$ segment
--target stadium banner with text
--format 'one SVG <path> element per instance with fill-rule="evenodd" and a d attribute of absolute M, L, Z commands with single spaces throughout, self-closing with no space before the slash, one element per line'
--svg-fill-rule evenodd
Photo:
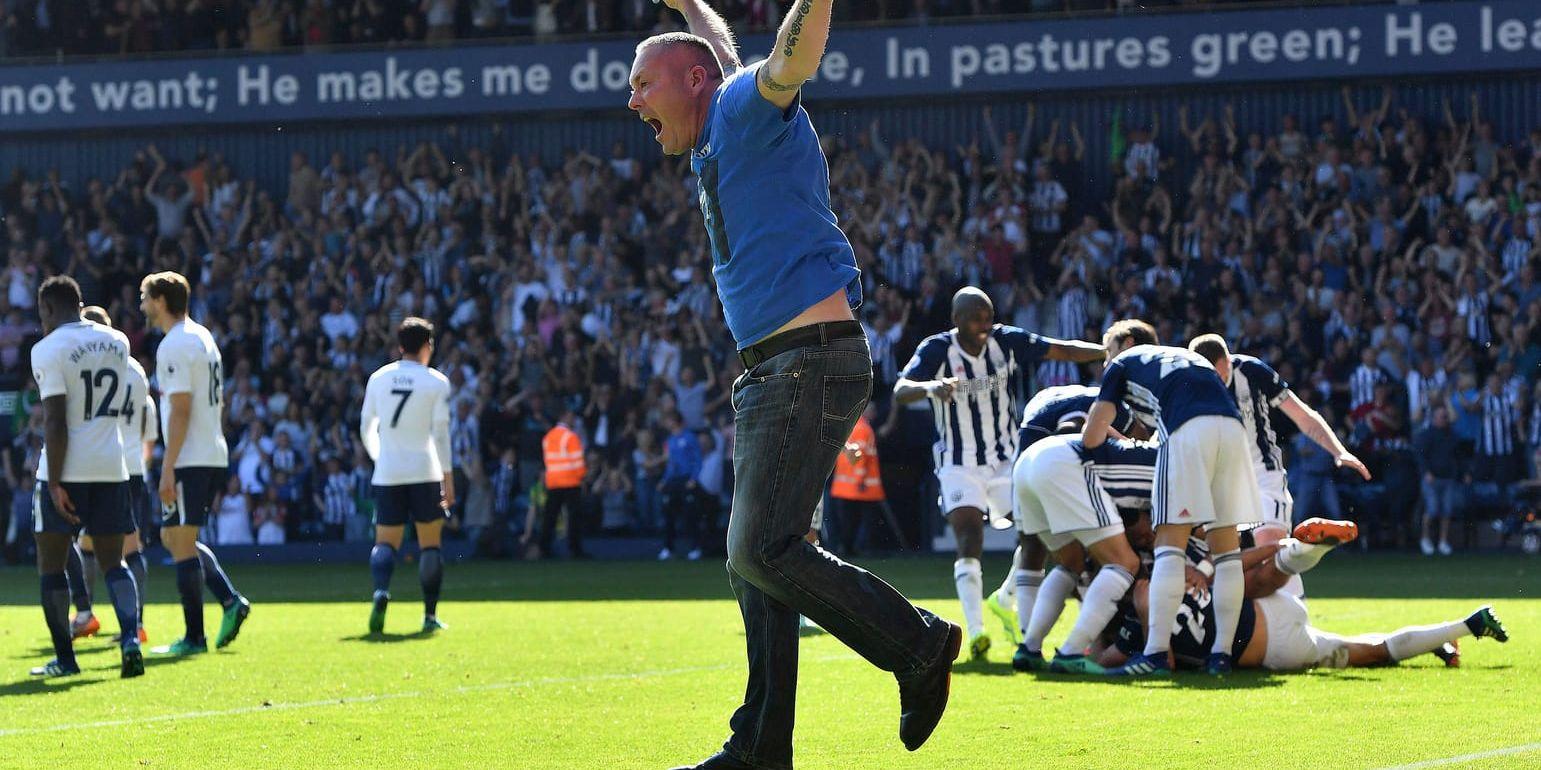
<path fill-rule="evenodd" d="M 1167 86 L 1541 69 L 1541 1 L 1503 1 L 1202 13 L 1172 13 L 1090 19 L 841 30 L 832 37 L 818 77 L 808 88 L 809 100 L 885 97 L 930 97 L 980 93 Z M 610 40 L 598 43 L 479 45 L 451 48 L 0 67 L 0 133 L 146 126 L 386 118 L 624 108 L 634 42 Z M 751 61 L 772 45 L 769 34 L 745 36 L 740 45 Z"/>

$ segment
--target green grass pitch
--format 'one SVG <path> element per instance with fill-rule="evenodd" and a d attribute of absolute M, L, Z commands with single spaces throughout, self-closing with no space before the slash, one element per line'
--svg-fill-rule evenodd
<path fill-rule="evenodd" d="M 742 628 L 720 563 L 448 564 L 441 616 L 452 628 L 434 638 L 413 635 L 420 622 L 414 566 L 401 565 L 385 638 L 366 639 L 368 566 L 233 567 L 232 577 L 254 602 L 253 617 L 232 648 L 177 662 L 151 661 L 144 679 L 118 680 L 116 650 L 103 637 L 77 643 L 84 675 L 46 682 L 29 679 L 27 669 L 50 658 L 31 571 L 0 570 L 0 767 L 387 767 L 662 768 L 702 758 L 719 746 L 744 685 Z M 954 677 L 952 706 L 924 749 L 908 754 L 898 741 L 895 683 L 826 634 L 803 639 L 796 752 L 801 768 L 1383 768 L 1512 748 L 1457 764 L 1464 767 L 1541 767 L 1541 561 L 1516 556 L 1433 559 L 1335 554 L 1306 579 L 1316 626 L 1352 634 L 1461 617 L 1491 599 L 1513 636 L 1510 644 L 1465 639 L 1462 669 L 1446 670 L 1432 657 L 1393 668 L 1284 675 L 1239 673 L 1220 683 L 1198 674 L 1137 684 L 1012 673 L 1007 646 L 998 642 L 989 664 L 961 664 Z M 875 560 L 868 565 L 925 605 L 956 619 L 949 558 Z M 167 642 L 182 626 L 170 570 L 152 567 L 148 619 L 152 645 Z M 987 559 L 987 585 L 1000 580 L 1006 559 Z M 1062 639 L 1075 613 L 1073 602 L 1050 641 Z M 207 625 L 219 627 L 212 603 Z"/>

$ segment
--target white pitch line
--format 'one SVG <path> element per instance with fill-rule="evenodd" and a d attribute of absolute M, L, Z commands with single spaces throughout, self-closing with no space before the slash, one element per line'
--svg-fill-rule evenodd
<path fill-rule="evenodd" d="M 228 709 L 195 711 L 83 723 L 74 723 L 22 728 L 0 729 L 0 738 L 65 731 L 235 716 L 256 713 L 345 705 L 364 704 L 437 695 L 507 690 L 546 685 L 663 677 L 730 670 L 743 664 L 729 664 L 634 672 L 620 672 L 568 677 L 555 677 L 460 686 L 444 690 L 396 692 L 297 702 L 282 702 Z M 852 654 L 843 654 L 808 658 L 806 662 L 826 662 L 858 659 Z"/>
<path fill-rule="evenodd" d="M 1388 768 L 1384 770 L 1411 770 L 1456 764 L 1497 757 L 1523 754 L 1541 751 L 1541 742 L 1527 744 L 1462 755 L 1423 761 Z"/>

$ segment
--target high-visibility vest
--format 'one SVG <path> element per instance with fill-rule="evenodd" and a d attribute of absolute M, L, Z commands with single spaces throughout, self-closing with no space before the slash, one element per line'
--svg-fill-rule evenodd
<path fill-rule="evenodd" d="M 838 499 L 857 501 L 880 501 L 886 499 L 882 485 L 873 429 L 865 418 L 859 418 L 848 441 L 859 446 L 862 457 L 854 462 L 843 451 L 837 458 L 830 495 Z"/>
<path fill-rule="evenodd" d="M 578 435 L 565 425 L 559 423 L 544 436 L 542 443 L 545 468 L 544 478 L 547 489 L 566 489 L 580 486 L 586 473 L 584 454 L 582 443 Z"/>

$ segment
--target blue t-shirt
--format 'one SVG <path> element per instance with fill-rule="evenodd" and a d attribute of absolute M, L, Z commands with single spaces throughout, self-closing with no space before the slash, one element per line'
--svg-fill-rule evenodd
<path fill-rule="evenodd" d="M 700 471 L 702 460 L 698 439 L 689 431 L 682 431 L 670 436 L 666 443 L 666 467 L 663 479 L 667 481 L 688 481 L 696 478 Z"/>
<path fill-rule="evenodd" d="M 762 62 L 739 69 L 717 88 L 690 163 L 699 180 L 699 201 L 711 244 L 714 276 L 727 324 L 740 349 L 760 341 L 810 307 L 843 288 L 852 308 L 861 305 L 861 288 L 854 253 L 830 206 L 828 165 L 800 96 L 783 112 L 759 94 L 754 78 Z"/>
<path fill-rule="evenodd" d="M 1085 419 L 1092 405 L 1097 399 L 1099 392 L 1097 387 L 1080 385 L 1067 385 L 1051 387 L 1038 391 L 1025 407 L 1019 437 L 1019 452 L 1038 440 L 1056 433 L 1060 423 L 1068 419 L 1080 418 Z M 1121 401 L 1115 403 L 1116 413 L 1112 424 L 1114 429 L 1125 435 L 1132 429 L 1134 420 L 1126 404 Z"/>
<path fill-rule="evenodd" d="M 1209 361 L 1185 348 L 1140 344 L 1123 352 L 1113 359 L 1105 369 L 1098 400 L 1114 403 L 1125 401 L 1143 423 L 1155 426 L 1162 441 L 1189 420 L 1202 416 L 1222 416 L 1242 420 L 1233 398 Z"/>

